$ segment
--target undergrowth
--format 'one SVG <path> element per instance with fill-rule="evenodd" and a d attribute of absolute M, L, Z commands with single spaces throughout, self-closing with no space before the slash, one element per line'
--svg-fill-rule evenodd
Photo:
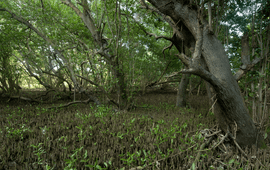
<path fill-rule="evenodd" d="M 74 169 L 158 169 L 247 169 L 251 168 L 260 169 L 269 165 L 269 152 L 266 150 L 260 150 L 256 153 L 246 150 L 246 152 L 257 156 L 256 160 L 251 155 L 249 159 L 244 159 L 238 151 L 233 152 L 229 152 L 225 154 L 220 150 L 216 149 L 210 149 L 200 152 L 198 162 L 194 163 L 202 144 L 205 143 L 205 139 L 201 132 L 206 129 L 212 128 L 216 125 L 214 116 L 209 110 L 206 99 L 200 96 L 194 97 L 189 106 L 197 106 L 192 108 L 174 108 L 174 95 L 161 95 L 151 94 L 137 101 L 138 109 L 127 112 L 118 112 L 111 106 L 106 106 L 84 105 L 80 104 L 60 109 L 47 109 L 48 105 L 19 105 L 20 104 L 12 105 L 1 105 L 0 126 L 0 138 L 4 139 L 0 148 L 0 169 L 63 169 L 67 170 Z M 260 160 L 260 165 L 257 160 Z"/>

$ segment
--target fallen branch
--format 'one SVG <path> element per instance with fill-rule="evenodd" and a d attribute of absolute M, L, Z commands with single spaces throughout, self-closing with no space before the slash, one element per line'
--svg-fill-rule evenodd
<path fill-rule="evenodd" d="M 151 87 L 158 84 L 158 83 L 164 75 L 168 68 L 171 62 L 172 61 L 169 61 L 164 70 L 160 76 L 159 79 L 154 82 L 153 82 L 149 84 L 145 86 L 147 87 Z"/>
<path fill-rule="evenodd" d="M 119 109 L 119 104 L 113 100 L 109 98 L 109 96 L 105 89 L 103 87 L 87 78 L 83 77 L 79 75 L 75 75 L 78 77 L 85 80 L 98 87 L 105 95 L 108 101 L 112 103 L 118 107 Z M 96 101 L 97 100 L 92 99 L 97 103 L 98 104 Z M 89 94 L 84 93 L 87 95 Z"/>
<path fill-rule="evenodd" d="M 89 99 L 82 101 L 78 101 L 70 102 L 64 105 L 60 106 L 55 106 L 47 108 L 47 109 L 60 108 L 67 107 L 71 105 L 80 103 L 87 104 L 91 101 L 93 101 L 90 97 Z"/>
<path fill-rule="evenodd" d="M 18 96 L 10 96 L 7 102 L 9 102 L 13 99 L 18 99 L 31 102 L 42 103 L 42 101 L 40 101 L 30 98 Z"/>

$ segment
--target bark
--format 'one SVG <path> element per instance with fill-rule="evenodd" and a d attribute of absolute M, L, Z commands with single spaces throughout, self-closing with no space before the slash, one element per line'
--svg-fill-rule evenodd
<path fill-rule="evenodd" d="M 181 83 L 180 81 L 177 94 L 176 107 L 185 107 L 186 105 L 186 90 L 188 85 L 190 74 L 183 74 L 181 79 Z"/>
<path fill-rule="evenodd" d="M 127 104 L 127 99 L 126 84 L 124 79 L 124 75 L 122 69 L 120 70 L 116 69 L 115 71 L 114 69 L 115 75 L 115 76 L 117 79 L 118 80 L 117 87 L 118 98 L 119 110 L 126 110 L 129 108 L 126 108 L 128 103 Z M 119 65 L 118 66 L 119 68 Z"/>
<path fill-rule="evenodd" d="M 236 131 L 236 142 L 241 146 L 250 146 L 258 143 L 260 144 L 262 139 L 260 135 L 258 139 L 258 132 L 251 118 L 248 113 L 241 95 L 240 89 L 231 71 L 229 61 L 222 44 L 215 35 L 209 33 L 209 27 L 207 21 L 202 18 L 198 13 L 196 8 L 188 4 L 184 4 L 180 1 L 174 0 L 147 0 L 162 13 L 171 17 L 177 27 L 182 28 L 185 32 L 189 32 L 196 41 L 195 46 L 188 46 L 189 49 L 194 48 L 195 50 L 191 59 L 183 54 L 178 57 L 189 67 L 181 72 L 193 74 L 199 76 L 211 84 L 216 93 L 218 110 L 215 114 L 221 128 L 225 132 L 227 132 L 227 127 L 229 127 L 231 133 L 234 133 L 234 128 Z M 207 69 L 203 68 L 200 64 L 204 62 L 206 63 Z M 183 39 L 179 38 L 176 42 L 180 43 Z M 183 41 L 192 41 L 191 37 Z M 194 44 L 194 42 L 184 43 L 187 44 Z M 181 35 L 180 28 L 179 30 Z"/>
<path fill-rule="evenodd" d="M 241 56 L 241 60 L 244 66 L 245 65 L 246 65 L 250 63 L 250 57 L 249 50 L 250 52 L 249 43 L 249 37 L 248 32 L 245 32 L 241 39 L 242 49 Z"/>
<path fill-rule="evenodd" d="M 212 106 L 215 102 L 215 97 L 213 93 L 213 89 L 210 84 L 206 81 L 204 81 L 206 86 L 207 93 L 209 100 L 209 106 L 212 107 Z M 214 109 L 213 112 L 214 114 Z"/>
<path fill-rule="evenodd" d="M 211 0 L 209 0 L 208 3 L 208 10 L 209 24 L 209 31 L 212 32 L 213 32 L 212 25 L 212 14 L 211 10 L 212 12 L 211 8 L 212 10 L 211 5 Z"/>

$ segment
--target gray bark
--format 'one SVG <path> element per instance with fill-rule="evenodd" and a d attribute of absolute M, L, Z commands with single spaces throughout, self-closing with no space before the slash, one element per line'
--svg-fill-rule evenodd
<path fill-rule="evenodd" d="M 181 80 L 181 82 L 179 84 L 177 94 L 176 107 L 185 107 L 186 105 L 186 91 L 189 81 L 189 77 L 192 75 L 188 74 L 183 74 Z"/>
<path fill-rule="evenodd" d="M 250 52 L 249 41 L 249 37 L 248 32 L 245 32 L 241 39 L 242 49 L 241 56 L 241 60 L 244 66 L 245 65 L 250 64 L 250 54 L 249 50 Z"/>
<path fill-rule="evenodd" d="M 202 16 L 198 16 L 197 9 L 191 8 L 189 4 L 184 4 L 180 1 L 174 0 L 147 0 L 162 13 L 171 17 L 172 20 L 177 24 L 174 26 L 183 29 L 178 29 L 180 37 L 177 42 L 186 41 L 184 45 L 191 49 L 195 47 L 195 50 L 193 54 L 192 59 L 182 54 L 178 56 L 189 69 L 182 70 L 183 73 L 188 73 L 200 76 L 202 78 L 211 84 L 216 93 L 218 110 L 215 113 L 220 126 L 223 131 L 227 133 L 227 127 L 232 134 L 236 129 L 236 141 L 241 146 L 250 146 L 262 140 L 261 135 L 258 140 L 258 132 L 251 118 L 248 114 L 245 104 L 241 96 L 241 92 L 236 80 L 232 74 L 229 61 L 222 44 L 215 35 L 209 33 L 209 29 L 207 21 L 202 18 Z M 181 32 L 186 32 L 192 34 L 192 37 L 187 37 Z M 203 61 L 206 63 L 207 69 L 205 69 L 200 65 Z M 196 44 L 192 39 L 196 40 Z M 195 46 L 191 45 L 195 43 Z"/>

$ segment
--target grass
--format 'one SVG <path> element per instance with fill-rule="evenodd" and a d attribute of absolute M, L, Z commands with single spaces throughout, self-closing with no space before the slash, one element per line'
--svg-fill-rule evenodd
<path fill-rule="evenodd" d="M 136 169 L 235 169 L 248 169 L 253 168 L 258 169 L 263 168 L 257 160 L 253 160 L 251 156 L 247 161 L 242 157 L 238 151 L 223 153 L 219 150 L 206 150 L 200 153 L 199 160 L 196 164 L 193 163 L 200 149 L 205 140 L 200 130 L 211 129 L 215 124 L 215 119 L 213 114 L 208 114 L 207 100 L 202 96 L 191 96 L 189 99 L 189 105 L 193 108 L 174 108 L 175 94 L 148 94 L 137 101 L 137 105 L 142 107 L 127 113 L 121 112 L 115 112 L 112 106 L 77 105 L 59 109 L 47 109 L 50 105 L 47 104 L 39 105 L 28 104 L 21 101 L 13 101 L 9 103 L 2 101 L 0 105 L 1 114 L 0 117 L 0 138 L 4 139 L 0 148 L 0 169 L 60 169 L 70 170 L 73 169 Z M 255 154 L 266 168 L 269 163 L 268 150 L 259 150 L 260 154 Z M 251 150 L 246 152 L 251 154 Z"/>

